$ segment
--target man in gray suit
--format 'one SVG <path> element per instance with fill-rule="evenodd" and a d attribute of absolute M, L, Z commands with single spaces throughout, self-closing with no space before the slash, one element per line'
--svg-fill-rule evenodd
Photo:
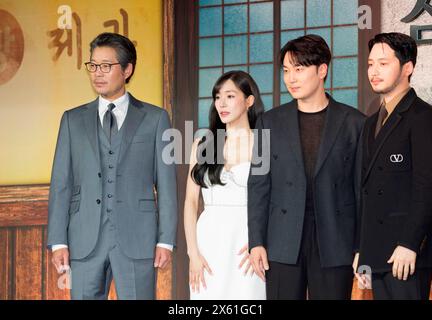
<path fill-rule="evenodd" d="M 94 89 L 99 95 L 96 100 L 65 112 L 62 117 L 53 166 L 49 200 L 48 245 L 53 251 L 53 262 L 60 273 L 70 267 L 72 279 L 71 299 L 106 299 L 113 277 L 118 299 L 154 299 L 155 285 L 155 267 L 164 268 L 170 260 L 176 235 L 177 219 L 176 177 L 174 164 L 166 164 L 162 158 L 162 151 L 167 142 L 162 141 L 162 133 L 170 127 L 169 117 L 165 110 L 137 100 L 125 90 L 125 86 L 133 75 L 136 62 L 136 49 L 130 40 L 118 34 L 104 33 L 96 37 L 90 45 L 91 60 L 85 64 Z"/>

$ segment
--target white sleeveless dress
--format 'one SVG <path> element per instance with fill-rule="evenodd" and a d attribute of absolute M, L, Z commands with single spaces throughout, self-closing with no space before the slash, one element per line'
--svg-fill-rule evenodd
<path fill-rule="evenodd" d="M 247 183 L 250 166 L 250 162 L 244 162 L 232 167 L 229 172 L 223 169 L 220 180 L 226 185 L 214 185 L 207 188 L 202 188 L 204 203 L 204 209 L 197 222 L 197 241 L 200 252 L 207 261 L 214 275 L 211 275 L 204 270 L 204 275 L 207 286 L 205 290 L 201 284 L 199 293 L 190 291 L 191 300 L 201 299 L 206 300 L 258 300 L 266 298 L 265 289 L 265 283 L 256 274 L 243 276 L 243 271 L 247 262 L 240 270 L 238 266 L 244 256 L 238 254 L 242 247 L 248 243 L 247 210 Z M 208 177 L 205 177 L 208 185 Z"/>

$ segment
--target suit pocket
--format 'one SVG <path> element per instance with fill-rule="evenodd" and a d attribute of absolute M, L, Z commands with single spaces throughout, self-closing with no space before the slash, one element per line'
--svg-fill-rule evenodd
<path fill-rule="evenodd" d="M 155 202 L 154 200 L 148 200 L 143 199 L 139 200 L 139 206 L 138 204 L 139 211 L 146 212 L 154 212 L 156 211 L 156 207 Z"/>
<path fill-rule="evenodd" d="M 74 187 L 73 185 L 72 192 L 72 196 L 74 196 L 80 194 L 80 185 L 75 185 Z"/>
<path fill-rule="evenodd" d="M 70 200 L 79 200 L 80 198 L 80 192 L 81 190 L 80 185 L 76 185 L 72 187 L 72 193 L 71 197 L 72 199 Z"/>
<path fill-rule="evenodd" d="M 69 210 L 69 214 L 73 214 L 79 211 L 80 203 L 80 201 L 79 200 L 75 200 L 70 202 Z"/>
<path fill-rule="evenodd" d="M 143 135 L 138 135 L 134 136 L 134 137 L 132 141 L 132 143 L 144 143 L 148 141 L 149 140 L 147 136 Z"/>

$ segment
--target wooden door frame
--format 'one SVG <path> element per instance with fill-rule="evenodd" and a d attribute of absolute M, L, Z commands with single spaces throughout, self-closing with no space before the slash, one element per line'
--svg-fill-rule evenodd
<path fill-rule="evenodd" d="M 358 76 L 359 80 L 358 85 L 358 95 L 359 93 L 358 102 L 359 110 L 368 115 L 369 115 L 376 111 L 379 107 L 379 98 L 373 91 L 370 85 L 367 73 L 369 52 L 368 43 L 375 35 L 381 32 L 381 0 L 359 0 L 359 5 L 366 5 L 370 7 L 372 11 L 372 29 L 359 30 L 358 45 L 359 50 L 358 57 Z"/>
<path fill-rule="evenodd" d="M 196 36 L 198 32 L 198 16 L 197 11 L 198 5 L 198 1 L 184 0 L 186 1 L 175 1 L 174 6 L 175 27 L 174 34 L 174 44 L 175 42 L 174 59 L 175 63 L 174 70 L 174 88 L 173 126 L 181 132 L 183 137 L 185 137 L 185 121 L 192 121 L 197 124 L 198 117 L 196 107 L 198 99 L 198 81 L 197 77 L 198 71 L 198 44 Z M 188 173 L 188 167 L 186 159 L 190 155 L 184 155 L 184 164 L 177 166 L 177 176 L 179 212 L 176 255 L 174 265 L 174 274 L 173 297 L 176 299 L 189 299 L 189 293 L 188 276 L 189 272 L 189 262 L 184 231 L 183 214 L 183 205 L 185 197 L 186 182 Z"/>

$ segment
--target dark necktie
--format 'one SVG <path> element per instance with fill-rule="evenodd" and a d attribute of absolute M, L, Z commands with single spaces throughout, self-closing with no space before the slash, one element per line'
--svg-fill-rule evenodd
<path fill-rule="evenodd" d="M 376 138 L 383 125 L 383 123 L 386 118 L 387 118 L 388 114 L 388 113 L 385 106 L 385 101 L 384 101 L 381 106 L 379 111 L 377 125 L 376 124 L 375 136 Z"/>
<path fill-rule="evenodd" d="M 116 118 L 113 112 L 112 112 L 115 107 L 117 107 L 113 104 L 111 103 L 108 105 L 108 109 L 105 114 L 103 120 L 103 129 L 107 137 L 111 144 L 111 139 L 117 132 L 118 131 Z"/>

